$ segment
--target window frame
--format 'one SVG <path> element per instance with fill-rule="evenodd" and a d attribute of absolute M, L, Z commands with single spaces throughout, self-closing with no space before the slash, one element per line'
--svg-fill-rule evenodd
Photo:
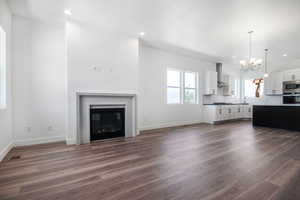
<path fill-rule="evenodd" d="M 168 68 L 167 70 L 166 79 L 166 87 L 167 85 L 166 94 L 166 98 L 167 104 L 172 105 L 174 105 L 181 104 L 182 100 L 182 74 L 180 70 L 172 68 Z M 169 86 L 168 83 L 168 72 L 170 71 L 174 71 L 179 72 L 179 86 Z M 170 88 L 174 88 L 179 89 L 179 102 L 177 103 L 169 103 L 168 100 L 168 89 Z"/>
<path fill-rule="evenodd" d="M 234 88 L 235 94 L 232 96 L 236 98 L 241 98 L 241 87 L 242 89 L 241 84 L 241 79 L 240 78 L 236 78 L 235 76 L 234 81 Z"/>
<path fill-rule="evenodd" d="M 248 82 L 252 82 L 253 86 L 254 84 L 252 80 L 253 79 L 244 79 L 243 83 L 244 81 L 243 85 L 244 85 L 243 91 L 244 89 L 244 97 L 249 98 L 255 98 L 255 94 L 252 95 L 252 93 L 250 97 L 246 92 L 247 90 L 245 89 L 249 87 L 250 86 L 246 83 Z"/>
<path fill-rule="evenodd" d="M 182 102 L 184 104 L 198 104 L 198 98 L 199 100 L 198 95 L 198 72 L 188 71 L 182 71 L 183 81 L 182 80 L 183 86 L 183 94 L 182 99 L 183 97 Z M 195 88 L 190 88 L 185 86 L 186 82 L 185 81 L 185 75 L 186 73 L 190 73 L 194 74 L 195 78 Z M 186 102 L 185 95 L 185 91 L 188 90 L 194 90 L 195 92 L 195 101 L 192 103 L 190 103 Z"/>
<path fill-rule="evenodd" d="M 260 93 L 260 97 L 259 98 L 255 96 L 255 92 L 253 92 L 253 95 L 249 96 L 246 95 L 246 81 L 251 81 L 254 86 L 255 84 L 253 82 L 254 79 L 251 79 L 247 78 L 249 79 L 244 79 L 243 82 L 243 96 L 247 98 L 254 99 L 258 99 L 263 97 L 264 95 L 264 82 L 261 83 Z"/>
<path fill-rule="evenodd" d="M 166 103 L 169 105 L 177 105 L 182 104 L 195 105 L 199 104 L 199 78 L 198 72 L 194 71 L 186 70 L 181 70 L 174 68 L 167 68 L 166 73 L 166 90 L 165 95 L 166 93 Z M 168 72 L 170 71 L 176 71 L 180 73 L 180 80 L 179 87 L 175 86 L 168 86 Z M 179 89 L 180 93 L 180 99 L 179 103 L 169 103 L 168 100 L 168 88 L 174 88 Z M 191 88 L 185 87 L 185 73 L 191 73 L 195 74 L 195 88 Z M 189 103 L 185 102 L 185 90 L 187 89 L 191 89 L 195 90 L 195 102 L 193 103 Z"/>

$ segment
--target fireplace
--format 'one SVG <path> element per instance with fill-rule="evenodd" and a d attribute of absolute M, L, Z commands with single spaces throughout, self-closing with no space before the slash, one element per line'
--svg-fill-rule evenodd
<path fill-rule="evenodd" d="M 90 110 L 90 141 L 105 139 L 120 137 L 125 137 L 125 108 L 103 108 L 91 107 Z"/>
<path fill-rule="evenodd" d="M 123 134 L 120 134 L 122 131 L 118 131 L 117 137 L 121 136 L 127 138 L 133 137 L 137 136 L 139 132 L 137 126 L 137 112 L 136 108 L 137 106 L 136 102 L 137 96 L 134 94 L 108 93 L 86 92 L 76 92 L 76 108 L 77 109 L 73 110 L 75 115 L 70 115 L 75 117 L 70 119 L 70 125 L 71 129 L 69 137 L 67 141 L 68 144 L 87 144 L 92 141 L 91 136 L 96 134 L 99 139 L 106 138 L 111 138 L 115 135 L 110 133 L 108 137 L 99 136 L 104 130 L 100 128 L 98 123 L 102 123 L 100 119 L 99 120 L 99 115 L 94 117 L 94 120 L 92 120 L 92 114 L 103 111 L 109 111 L 108 109 L 113 109 L 111 111 L 115 109 L 122 109 L 118 111 L 125 114 L 121 114 L 123 124 Z M 72 134 L 74 130 L 74 135 Z M 95 137 L 92 138 L 95 140 Z"/>

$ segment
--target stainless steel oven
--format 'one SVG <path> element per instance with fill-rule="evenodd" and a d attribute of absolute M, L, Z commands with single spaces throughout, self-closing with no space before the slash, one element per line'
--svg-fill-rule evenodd
<path fill-rule="evenodd" d="M 283 93 L 288 95 L 289 94 L 300 94 L 300 81 L 286 81 L 284 82 L 283 83 Z"/>
<path fill-rule="evenodd" d="M 283 95 L 283 104 L 300 104 L 300 94 L 298 95 Z"/>
<path fill-rule="evenodd" d="M 287 82 L 283 82 L 283 103 L 286 104 L 300 104 L 300 81 L 285 81 Z"/>

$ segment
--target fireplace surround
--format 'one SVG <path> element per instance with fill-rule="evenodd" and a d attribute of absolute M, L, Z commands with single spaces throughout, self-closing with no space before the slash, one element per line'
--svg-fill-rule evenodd
<path fill-rule="evenodd" d="M 137 98 L 135 94 L 108 93 L 83 92 L 76 92 L 76 105 L 77 109 L 76 113 L 76 144 L 81 144 L 90 143 L 93 138 L 91 138 L 91 111 L 93 108 L 100 109 L 124 109 L 124 134 L 125 138 L 137 136 L 139 134 L 137 124 Z"/>

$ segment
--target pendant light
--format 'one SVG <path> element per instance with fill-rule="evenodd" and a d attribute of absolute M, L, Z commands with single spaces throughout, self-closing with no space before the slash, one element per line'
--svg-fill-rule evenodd
<path fill-rule="evenodd" d="M 241 60 L 240 63 L 241 67 L 243 71 L 254 71 L 259 70 L 261 65 L 263 61 L 262 59 L 257 59 L 253 57 L 252 56 L 252 35 L 254 32 L 255 31 L 250 31 L 248 32 L 249 38 L 249 51 L 248 60 Z"/>
<path fill-rule="evenodd" d="M 268 49 L 265 49 L 265 71 L 264 76 L 265 78 L 269 77 L 268 71 L 267 68 L 267 66 L 268 68 L 267 63 Z"/>

